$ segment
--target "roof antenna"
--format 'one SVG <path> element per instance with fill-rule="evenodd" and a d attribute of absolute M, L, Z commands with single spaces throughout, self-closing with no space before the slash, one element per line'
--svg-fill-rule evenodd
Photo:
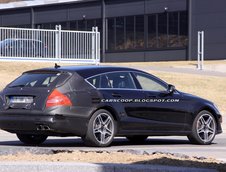
<path fill-rule="evenodd" d="M 57 69 L 61 67 L 61 66 L 56 63 L 55 64 L 55 69 Z"/>

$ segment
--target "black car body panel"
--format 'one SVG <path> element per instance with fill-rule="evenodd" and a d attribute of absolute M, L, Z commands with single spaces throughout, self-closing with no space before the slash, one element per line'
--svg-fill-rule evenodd
<path fill-rule="evenodd" d="M 38 134 L 58 136 L 85 136 L 87 129 L 88 122 L 94 112 L 100 109 L 108 110 L 113 116 L 117 122 L 117 130 L 116 135 L 120 136 L 137 135 L 187 135 L 191 133 L 192 123 L 197 114 L 202 110 L 208 110 L 213 114 L 217 122 L 217 133 L 222 133 L 221 124 L 222 118 L 219 112 L 213 103 L 195 96 L 181 92 L 176 90 L 172 93 L 143 90 L 136 79 L 135 73 L 140 73 L 152 77 L 164 85 L 166 83 L 155 77 L 145 72 L 134 69 L 121 67 L 93 66 L 77 66 L 71 67 L 48 68 L 29 71 L 24 73 L 60 73 L 58 78 L 48 86 L 44 87 L 9 87 L 13 82 L 6 87 L 1 93 L 0 106 L 0 128 L 13 133 L 23 133 Z M 134 81 L 134 89 L 114 88 L 97 88 L 87 81 L 90 78 L 100 75 L 115 72 L 126 72 Z M 60 92 L 68 97 L 72 101 L 72 106 L 66 107 L 59 106 L 46 108 L 46 102 L 48 97 L 55 88 Z M 143 102 L 137 103 L 133 102 L 127 103 L 101 101 L 104 99 L 152 99 L 157 100 L 161 99 L 168 100 L 179 100 L 179 102 Z M 21 104 L 13 106 L 9 104 L 10 96 L 31 96 L 35 98 L 31 104 Z M 46 129 L 39 128 L 46 127 Z"/>

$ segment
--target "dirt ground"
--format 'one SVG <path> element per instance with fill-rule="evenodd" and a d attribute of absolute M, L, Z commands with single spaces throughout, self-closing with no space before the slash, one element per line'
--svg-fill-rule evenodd
<path fill-rule="evenodd" d="M 185 157 L 178 157 L 171 154 L 165 154 L 159 153 L 148 155 L 138 155 L 129 153 L 119 152 L 106 152 L 102 151 L 98 152 L 87 152 L 75 151 L 75 152 L 59 153 L 47 155 L 36 155 L 28 153 L 21 153 L 14 155 L 10 155 L 0 156 L 0 161 L 31 161 L 64 162 L 78 162 L 101 163 L 109 163 L 132 164 L 154 164 L 174 166 L 192 167 L 203 168 L 210 168 L 219 170 L 221 172 L 226 172 L 226 164 L 224 164 L 219 161 L 209 158 Z"/>

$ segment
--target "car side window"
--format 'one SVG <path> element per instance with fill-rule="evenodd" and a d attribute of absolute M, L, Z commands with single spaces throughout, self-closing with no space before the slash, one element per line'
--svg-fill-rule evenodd
<path fill-rule="evenodd" d="M 86 80 L 90 83 L 90 84 L 97 88 L 100 88 L 100 77 L 101 79 L 100 75 L 98 76 L 92 77 Z"/>
<path fill-rule="evenodd" d="M 136 89 L 136 87 L 131 76 L 129 72 L 115 72 L 111 73 L 103 74 L 101 75 L 92 77 L 86 80 L 95 87 L 98 88 L 106 88 L 129 89 Z"/>
<path fill-rule="evenodd" d="M 114 73 L 109 73 L 105 75 L 107 80 L 108 80 L 108 86 L 109 84 L 111 88 L 124 89 L 136 89 L 135 85 L 131 76 L 129 72 L 112 72 Z M 102 81 L 103 83 L 103 80 Z"/>
<path fill-rule="evenodd" d="M 157 91 L 162 92 L 167 91 L 168 87 L 167 84 L 162 83 L 156 79 L 151 76 L 140 73 L 135 73 L 136 78 L 140 84 L 142 88 L 142 89 L 152 91 Z"/>

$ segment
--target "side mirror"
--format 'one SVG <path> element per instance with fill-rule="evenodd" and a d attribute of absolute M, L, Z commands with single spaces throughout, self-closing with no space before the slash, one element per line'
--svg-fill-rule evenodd
<path fill-rule="evenodd" d="M 169 83 L 168 88 L 168 92 L 169 94 L 173 93 L 176 89 L 174 85 L 170 85 Z"/>

